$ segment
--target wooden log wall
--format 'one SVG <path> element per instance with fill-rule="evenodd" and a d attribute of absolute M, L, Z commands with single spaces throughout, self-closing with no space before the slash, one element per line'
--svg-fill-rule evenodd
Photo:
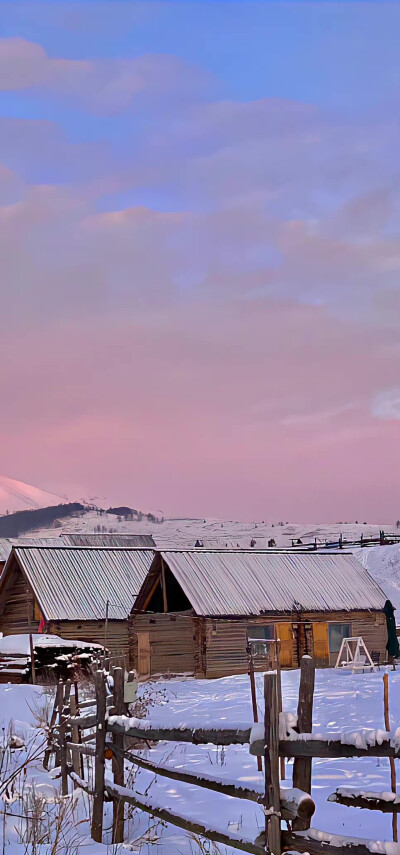
<path fill-rule="evenodd" d="M 7 589 L 4 609 L 0 617 L 0 630 L 4 635 L 21 634 L 26 634 L 30 631 L 33 633 L 37 633 L 39 625 L 39 621 L 35 619 L 35 599 L 31 588 L 20 572 L 14 572 Z M 28 618 L 28 601 L 30 597 L 29 609 L 30 621 Z"/>
<path fill-rule="evenodd" d="M 104 645 L 105 641 L 105 620 L 98 621 L 51 621 L 48 625 L 49 632 L 59 635 L 64 638 L 74 640 L 79 640 Z M 109 620 L 107 630 L 107 646 L 112 656 L 125 657 L 128 664 L 129 649 L 128 618 L 125 620 Z"/>
<path fill-rule="evenodd" d="M 191 613 L 177 614 L 160 614 L 154 615 L 136 615 L 130 621 L 131 657 L 131 663 L 136 670 L 138 665 L 137 638 L 137 633 L 149 633 L 150 639 L 150 674 L 163 674 L 170 673 L 174 674 L 187 673 L 193 674 L 195 670 L 195 646 L 194 642 L 195 630 L 195 619 Z"/>

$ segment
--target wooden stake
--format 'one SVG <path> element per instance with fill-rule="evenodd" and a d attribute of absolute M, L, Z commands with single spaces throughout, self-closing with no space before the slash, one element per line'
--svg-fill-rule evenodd
<path fill-rule="evenodd" d="M 276 672 L 268 672 L 264 678 L 264 696 L 265 700 L 264 731 L 265 748 L 264 759 L 265 781 L 266 837 L 269 852 L 273 855 L 281 855 L 281 825 L 280 802 L 279 767 L 279 716 L 277 682 Z"/>
<path fill-rule="evenodd" d="M 386 672 L 383 676 L 384 692 L 384 707 L 385 729 L 390 732 L 389 694 L 388 675 Z M 397 793 L 396 782 L 396 774 L 395 761 L 393 757 L 390 758 L 391 788 L 393 793 Z M 394 812 L 392 819 L 393 842 L 398 842 L 398 833 L 397 814 Z"/>
<path fill-rule="evenodd" d="M 72 751 L 72 764 L 74 773 L 79 777 L 82 777 L 81 772 L 81 767 L 80 756 L 77 751 Z M 74 723 L 71 727 L 71 741 L 76 744 L 79 744 L 79 727 Z M 77 714 L 77 710 L 76 699 L 75 695 L 71 695 L 70 704 L 71 716 L 75 716 Z M 75 781 L 74 783 L 74 788 L 75 790 L 78 786 Z"/>
<path fill-rule="evenodd" d="M 94 794 L 91 833 L 92 839 L 100 843 L 102 842 L 103 818 L 104 790 L 105 757 L 106 721 L 106 689 L 103 671 L 97 670 L 95 677 L 96 699 L 97 704 L 96 725 L 96 744 Z"/>
<path fill-rule="evenodd" d="M 76 715 L 80 715 L 79 694 L 78 683 L 76 679 L 74 682 L 74 690 L 76 711 Z M 84 777 L 84 769 L 83 756 L 80 756 L 80 775 L 83 780 Z M 78 724 L 77 730 L 78 730 L 78 742 L 80 745 L 82 741 L 81 730 Z"/>
<path fill-rule="evenodd" d="M 44 769 L 48 770 L 50 756 L 53 750 L 52 746 L 54 729 L 57 721 L 58 708 L 59 704 L 58 699 L 59 688 L 59 684 L 57 684 L 56 693 L 55 695 L 53 709 L 51 717 L 50 722 L 48 737 L 48 745 L 44 753 L 43 765 Z M 59 766 L 59 762 L 56 762 L 55 766 Z"/>
<path fill-rule="evenodd" d="M 254 665 L 253 658 L 251 650 L 251 645 L 248 649 L 249 657 L 249 672 L 251 692 L 252 705 L 253 713 L 253 717 L 254 723 L 258 723 L 258 712 L 256 695 L 256 691 L 254 669 Z M 263 771 L 262 770 L 262 761 L 261 757 L 257 757 L 257 767 L 259 772 Z"/>
<path fill-rule="evenodd" d="M 297 715 L 298 719 L 297 723 L 300 734 L 304 732 L 310 733 L 312 729 L 313 700 L 315 680 L 315 664 L 311 657 L 307 656 L 303 656 L 301 660 L 301 668 L 299 694 Z M 293 786 L 311 794 L 312 758 L 295 758 L 293 766 Z M 310 826 L 310 822 L 306 819 L 298 817 L 293 823 L 293 830 L 307 830 Z"/>
<path fill-rule="evenodd" d="M 275 666 L 277 673 L 278 701 L 279 714 L 283 711 L 282 696 L 281 668 L 280 663 L 280 658 L 281 642 L 279 638 L 275 640 L 275 658 L 276 662 Z M 285 758 L 280 756 L 280 774 L 281 780 L 285 780 Z"/>
<path fill-rule="evenodd" d="M 120 786 L 124 786 L 124 758 L 122 753 L 124 748 L 124 737 L 120 734 L 113 734 L 113 743 L 116 749 L 112 762 L 114 784 Z M 113 799 L 113 844 L 123 843 L 124 839 L 124 802 L 119 799 Z M 124 712 L 124 670 L 119 667 L 114 669 L 113 674 L 114 685 L 113 694 L 113 699 L 116 715 L 122 715 Z"/>
<path fill-rule="evenodd" d="M 64 715 L 64 684 L 60 680 L 59 687 L 61 684 L 61 689 L 59 690 L 58 699 L 59 704 L 58 708 L 59 716 L 58 735 L 59 749 L 59 753 L 61 772 L 62 795 L 64 796 L 68 795 L 68 782 L 67 759 L 66 736 L 66 719 Z"/>

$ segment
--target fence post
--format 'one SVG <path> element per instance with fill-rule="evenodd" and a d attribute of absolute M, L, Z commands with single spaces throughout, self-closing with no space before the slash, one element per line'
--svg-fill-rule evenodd
<path fill-rule="evenodd" d="M 113 744 L 116 750 L 116 754 L 113 754 L 112 764 L 114 784 L 120 786 L 124 786 L 124 758 L 122 753 L 124 748 L 124 738 L 122 734 L 113 734 Z M 124 712 L 124 670 L 120 667 L 116 667 L 113 672 L 113 679 L 114 683 L 113 694 L 113 704 L 115 708 L 115 715 L 122 715 Z M 113 844 L 123 843 L 124 837 L 124 802 L 119 799 L 113 799 Z"/>
<path fill-rule="evenodd" d="M 280 714 L 283 710 L 282 697 L 282 689 L 281 668 L 280 661 L 281 645 L 281 641 L 279 637 L 275 641 L 275 656 L 276 662 L 275 666 L 277 673 L 278 708 Z M 280 761 L 280 774 L 281 780 L 285 780 L 285 758 L 281 756 Z"/>
<path fill-rule="evenodd" d="M 386 672 L 383 677 L 384 691 L 384 714 L 386 731 L 390 731 L 389 695 L 388 675 Z M 390 759 L 391 783 L 391 788 L 393 793 L 397 793 L 395 760 L 392 756 Z M 397 814 L 393 812 L 392 821 L 393 842 L 398 842 L 398 833 Z"/>
<path fill-rule="evenodd" d="M 65 689 L 64 685 L 61 681 L 59 684 L 58 701 L 58 711 L 59 715 L 58 732 L 59 756 L 61 771 L 61 783 L 62 795 L 64 796 L 68 795 L 68 782 L 67 759 L 66 736 L 66 718 L 64 715 L 64 693 Z"/>
<path fill-rule="evenodd" d="M 104 791 L 105 755 L 106 721 L 106 688 L 103 670 L 98 670 L 95 675 L 96 701 L 97 706 L 96 723 L 96 741 L 94 795 L 93 802 L 93 810 L 91 830 L 91 835 L 93 840 L 102 843 L 103 817 Z"/>
<path fill-rule="evenodd" d="M 279 759 L 279 718 L 278 699 L 277 676 L 276 671 L 265 674 L 264 681 L 264 695 L 265 703 L 264 726 L 264 739 L 265 743 L 264 754 L 265 786 L 265 806 L 266 814 L 265 818 L 266 846 L 273 855 L 281 855 L 281 827 L 280 804 Z"/>
<path fill-rule="evenodd" d="M 312 731 L 313 700 L 315 680 L 315 661 L 309 656 L 303 656 L 300 665 L 301 670 L 299 692 L 297 717 L 298 717 L 297 725 L 300 733 Z M 293 768 L 293 786 L 311 794 L 312 766 L 312 758 L 295 758 Z M 297 817 L 293 822 L 293 830 L 307 830 L 310 826 L 310 819 Z"/>

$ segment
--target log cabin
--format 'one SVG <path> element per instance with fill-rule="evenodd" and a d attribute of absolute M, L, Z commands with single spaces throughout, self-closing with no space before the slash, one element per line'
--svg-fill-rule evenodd
<path fill-rule="evenodd" d="M 102 644 L 115 656 L 128 656 L 128 618 L 135 600 L 154 558 L 154 551 L 137 548 L 128 548 L 45 546 L 18 546 L 13 546 L 0 580 L 0 632 L 7 635 L 42 631 L 55 634 L 63 638 Z"/>
<path fill-rule="evenodd" d="M 249 663 L 248 649 L 252 648 L 256 668 L 263 670 L 271 666 L 270 652 L 279 637 L 281 668 L 297 668 L 303 654 L 312 655 L 320 666 L 334 666 L 343 637 L 362 636 L 369 650 L 379 653 L 380 661 L 384 661 L 387 636 L 383 608 L 386 596 L 360 563 L 350 554 L 306 553 L 285 553 L 250 550 L 209 550 L 197 549 L 158 551 L 137 598 L 129 621 L 131 665 L 142 675 L 189 673 L 201 677 L 218 677 L 248 672 Z"/>

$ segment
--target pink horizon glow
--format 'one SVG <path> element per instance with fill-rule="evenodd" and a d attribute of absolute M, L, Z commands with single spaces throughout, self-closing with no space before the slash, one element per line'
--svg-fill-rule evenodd
<path fill-rule="evenodd" d="M 327 55 L 319 89 L 319 65 L 310 79 L 306 69 L 282 67 L 282 76 L 251 77 L 251 67 L 208 68 L 205 56 L 189 62 L 184 48 L 188 32 L 199 53 L 195 30 L 182 28 L 182 55 L 173 54 L 174 28 L 165 28 L 165 47 L 148 48 L 147 19 L 134 25 L 144 26 L 143 51 L 136 44 L 118 54 L 110 24 L 110 48 L 100 18 L 92 28 L 95 2 L 85 14 L 62 21 L 51 50 L 51 22 L 45 21 L 43 44 L 25 31 L 0 40 L 0 87 L 4 98 L 0 121 L 0 239 L 2 330 L 0 473 L 70 497 L 104 496 L 112 503 L 158 509 L 169 515 L 318 523 L 346 520 L 393 523 L 400 515 L 400 221 L 398 157 L 398 96 L 390 87 L 391 74 L 367 96 L 349 57 L 349 91 L 340 90 L 339 52 Z M 161 10 L 156 3 L 148 16 L 173 15 L 182 23 L 185 11 Z M 247 50 L 238 28 L 227 33 L 236 51 Z M 284 56 L 292 56 L 284 25 L 281 36 Z M 372 23 L 370 32 L 356 32 L 376 49 Z M 370 53 L 359 51 L 367 76 Z M 310 3 L 310 18 L 325 13 Z M 393 29 L 388 18 L 386 40 Z"/>

